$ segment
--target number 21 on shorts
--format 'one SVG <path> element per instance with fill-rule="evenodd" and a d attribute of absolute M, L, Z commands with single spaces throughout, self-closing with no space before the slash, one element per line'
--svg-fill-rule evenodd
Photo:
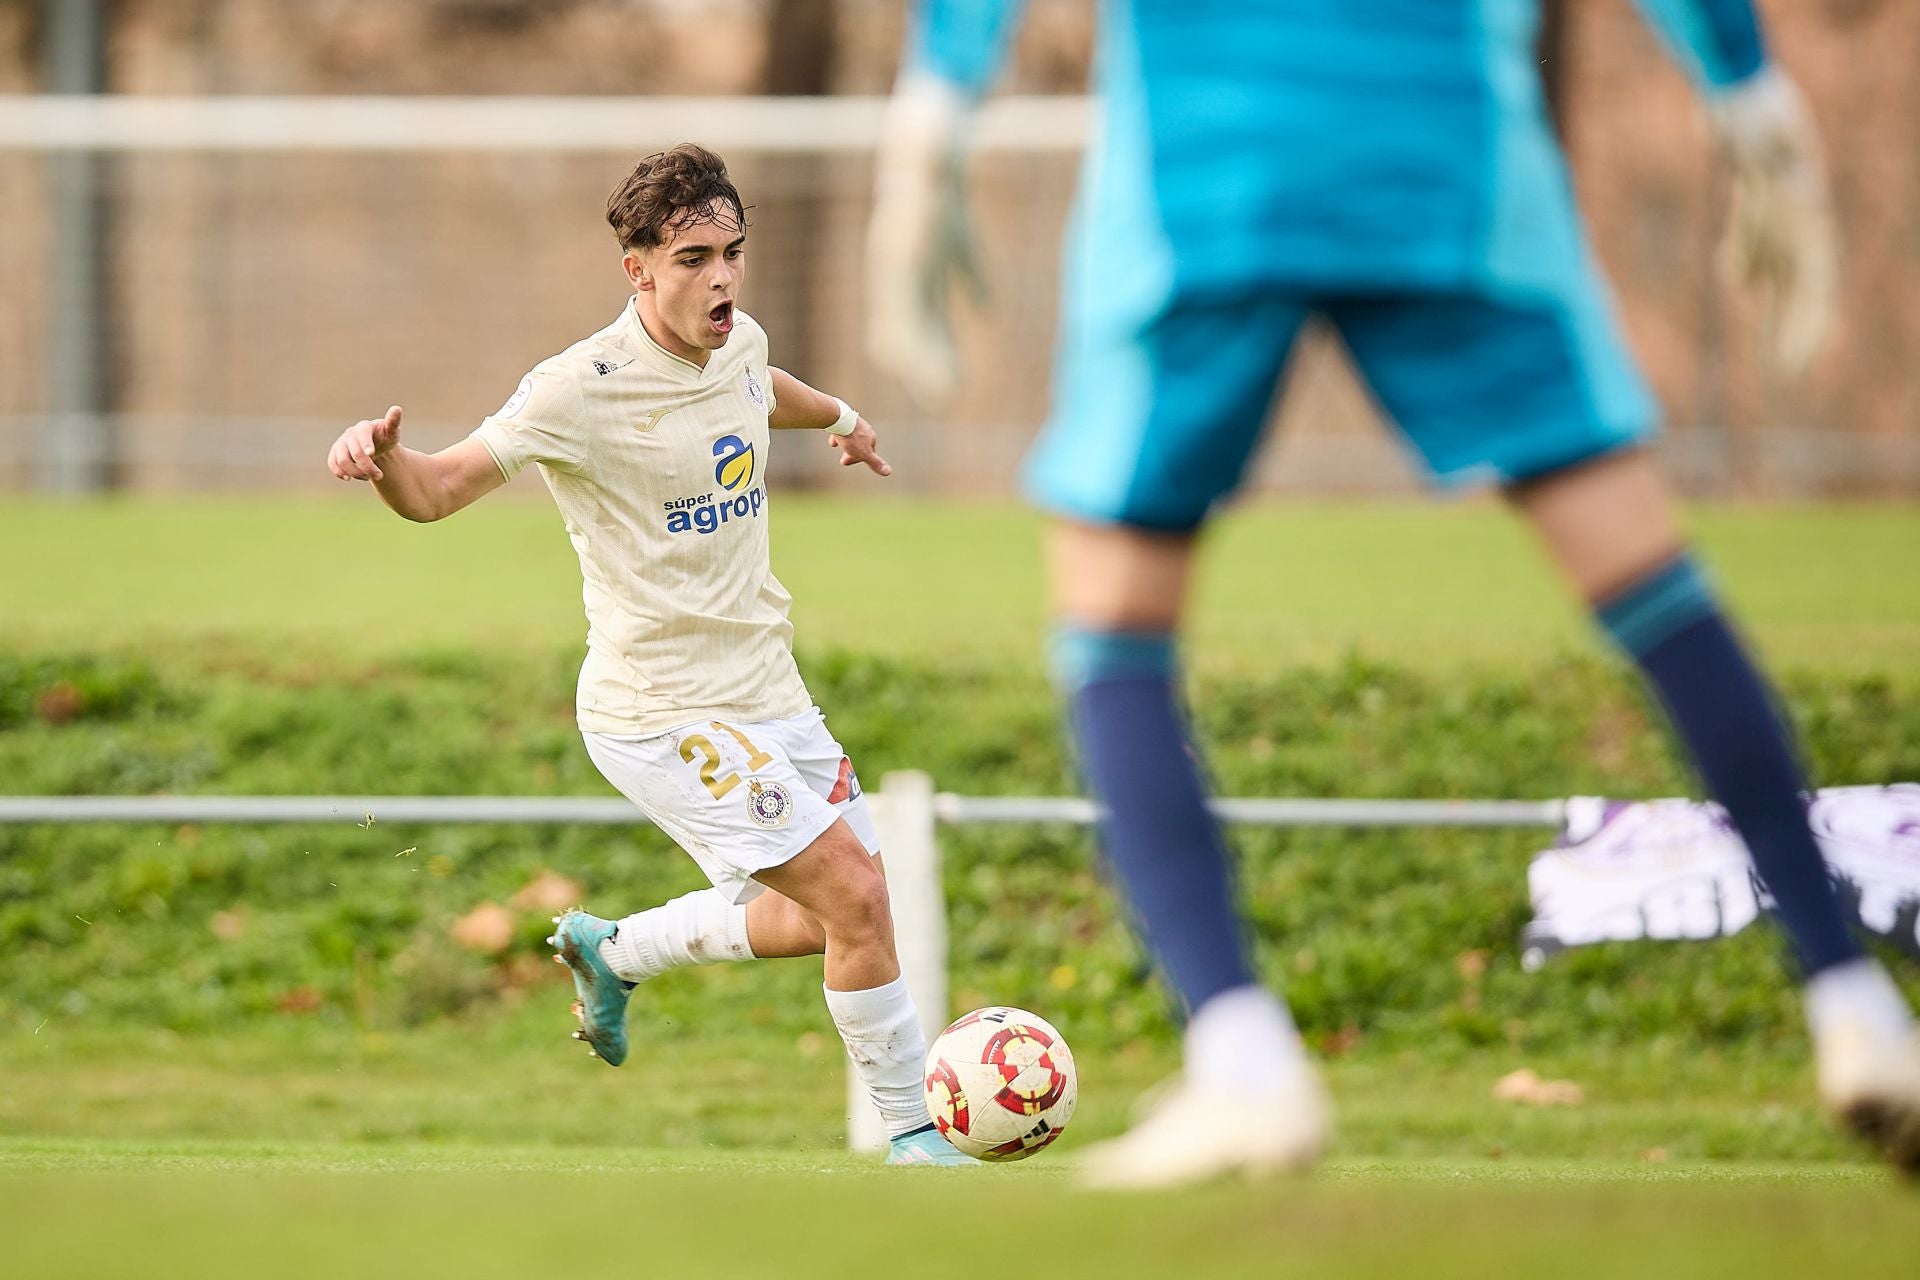
<path fill-rule="evenodd" d="M 722 760 L 721 752 L 709 738 L 700 734 L 689 734 L 680 742 L 679 753 L 684 762 L 697 765 L 699 778 L 716 800 L 723 798 L 741 782 L 740 774 L 730 772 L 722 776 L 717 773 Z M 759 748 L 740 730 L 715 720 L 709 727 L 733 738 L 748 754 L 747 771 L 757 771 L 772 762 L 773 757 Z"/>

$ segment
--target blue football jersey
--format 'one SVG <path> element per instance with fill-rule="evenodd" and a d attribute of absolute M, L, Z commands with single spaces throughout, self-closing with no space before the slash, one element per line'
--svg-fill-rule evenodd
<path fill-rule="evenodd" d="M 1249 284 L 1290 287 L 1449 286 L 1527 277 L 1540 265 L 1558 272 L 1580 251 L 1563 162 L 1546 116 L 1534 52 L 1538 10 L 1531 0 L 1104 0 L 1097 76 L 1102 142 L 1082 189 L 1082 215 L 1106 220 L 1111 235 L 1145 232 L 1167 247 L 1182 291 Z M 995 79 L 1020 9 L 1017 0 L 924 0 L 912 37 L 909 64 L 977 96 Z M 1766 54 L 1749 0 L 1639 0 L 1646 13 L 1697 79 L 1710 87 L 1735 84 L 1761 69 Z"/>

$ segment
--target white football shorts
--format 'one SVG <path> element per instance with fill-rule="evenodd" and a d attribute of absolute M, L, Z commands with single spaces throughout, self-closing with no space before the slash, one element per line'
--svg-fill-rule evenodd
<path fill-rule="evenodd" d="M 739 723 L 708 721 L 690 723 L 658 736 L 638 737 L 582 731 L 588 754 L 606 779 L 694 858 L 713 884 L 729 901 L 743 904 L 765 891 L 753 874 L 790 861 L 843 817 L 870 854 L 879 853 L 879 838 L 850 761 L 817 708 L 786 719 Z"/>

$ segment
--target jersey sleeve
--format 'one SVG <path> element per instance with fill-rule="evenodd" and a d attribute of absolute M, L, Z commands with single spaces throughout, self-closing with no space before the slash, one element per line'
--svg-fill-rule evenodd
<path fill-rule="evenodd" d="M 756 373 L 763 390 L 765 412 L 770 418 L 776 406 L 776 396 L 772 376 L 770 336 L 762 325 L 755 321 L 754 328 L 756 335 L 755 358 Z"/>
<path fill-rule="evenodd" d="M 910 33 L 906 62 L 908 72 L 934 76 L 962 92 L 969 100 L 982 96 L 998 76 L 1022 11 L 1023 0 L 922 0 Z"/>
<path fill-rule="evenodd" d="M 511 479 L 531 463 L 539 463 L 572 473 L 581 470 L 586 462 L 582 406 L 578 384 L 560 371 L 542 366 L 526 376 L 498 412 L 485 419 L 471 435 L 482 443 L 506 478 Z"/>
<path fill-rule="evenodd" d="M 1764 68 L 1767 58 L 1764 36 L 1751 0 L 1637 0 L 1638 6 L 1697 84 L 1711 91 L 1729 88 L 1746 80 Z"/>

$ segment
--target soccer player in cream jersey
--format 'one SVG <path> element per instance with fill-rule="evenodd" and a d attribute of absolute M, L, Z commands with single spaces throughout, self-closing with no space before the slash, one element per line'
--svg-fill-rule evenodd
<path fill-rule="evenodd" d="M 854 1065 L 892 1134 L 890 1164 L 967 1163 L 932 1127 L 920 1084 L 927 1046 L 897 961 L 878 841 L 851 763 L 812 702 L 791 655 L 790 596 L 770 570 L 764 469 L 770 429 L 823 429 L 846 464 L 888 475 L 871 426 L 843 403 L 770 366 L 766 332 L 737 306 L 745 271 L 745 208 L 718 155 L 688 143 L 642 161 L 612 195 L 607 212 L 634 295 L 609 326 L 537 366 L 467 440 L 430 455 L 400 446 L 401 408 L 351 427 L 333 444 L 328 465 L 337 478 L 368 480 L 391 509 L 413 521 L 441 520 L 537 464 L 556 501 L 581 564 L 589 636 L 578 688 L 578 720 L 589 754 L 606 778 L 695 859 L 714 886 L 614 921 L 575 911 L 558 918 L 552 941 L 575 978 L 580 1037 L 609 1065 L 627 1057 L 626 1006 L 634 985 L 678 965 L 825 953 L 825 999 Z"/>

